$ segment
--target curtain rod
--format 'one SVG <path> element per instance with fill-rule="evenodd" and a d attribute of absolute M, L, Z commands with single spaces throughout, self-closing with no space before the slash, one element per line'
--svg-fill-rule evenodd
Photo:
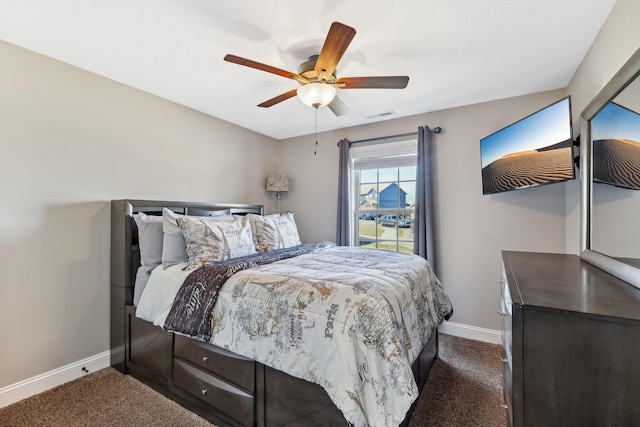
<path fill-rule="evenodd" d="M 381 141 L 385 141 L 391 139 L 401 138 L 402 137 L 417 136 L 418 132 L 411 132 L 409 133 L 399 134 L 381 137 L 366 139 L 354 141 L 351 141 L 351 144 L 365 143 L 372 142 Z M 430 130 L 431 132 L 436 134 L 441 133 L 442 129 L 440 127 L 436 127 Z M 340 145 L 338 141 L 338 146 Z"/>

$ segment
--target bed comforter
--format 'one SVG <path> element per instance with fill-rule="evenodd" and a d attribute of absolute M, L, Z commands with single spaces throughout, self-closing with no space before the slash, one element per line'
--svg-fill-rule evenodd
<path fill-rule="evenodd" d="M 452 306 L 441 285 L 427 262 L 419 256 L 377 250 L 323 245 L 308 253 L 260 265 L 250 264 L 248 269 L 231 268 L 223 285 L 216 285 L 215 304 L 209 304 L 206 333 L 199 338 L 299 378 L 321 385 L 349 422 L 356 426 L 398 426 L 419 393 L 410 367 L 428 340 L 434 328 L 452 314 Z M 174 319 L 189 317 L 176 312 L 175 306 L 164 325 L 168 329 L 184 333 Z M 191 286 L 193 303 L 206 284 Z M 181 310 L 192 310 L 195 304 L 184 304 L 191 297 L 183 293 Z"/>

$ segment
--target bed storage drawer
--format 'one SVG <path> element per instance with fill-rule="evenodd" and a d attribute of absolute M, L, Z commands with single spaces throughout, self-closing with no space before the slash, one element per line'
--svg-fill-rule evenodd
<path fill-rule="evenodd" d="M 252 426 L 254 422 L 254 400 L 252 395 L 245 392 L 224 381 L 209 374 L 202 370 L 180 360 L 174 359 L 173 383 L 177 386 L 216 408 L 246 426 Z"/>
<path fill-rule="evenodd" d="M 176 334 L 174 348 L 174 356 L 185 360 L 193 364 L 203 368 L 219 377 L 235 384 L 239 386 L 250 393 L 253 393 L 255 389 L 255 362 L 234 353 L 215 346 Z"/>

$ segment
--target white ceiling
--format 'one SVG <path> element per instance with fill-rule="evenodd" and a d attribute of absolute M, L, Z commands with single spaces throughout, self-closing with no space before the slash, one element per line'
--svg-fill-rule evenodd
<path fill-rule="evenodd" d="M 276 75 L 222 61 L 228 53 L 294 72 L 310 55 L 318 54 L 332 21 L 338 21 L 355 28 L 357 33 L 337 67 L 337 77 L 409 75 L 409 86 L 403 90 L 379 89 L 338 90 L 339 96 L 352 112 L 337 118 L 326 107 L 318 111 L 318 132 L 384 120 L 367 118 L 393 110 L 393 118 L 530 93 L 566 87 L 614 5 L 616 0 L 408 0 L 398 1 L 366 0 L 337 0 L 312 2 L 247 0 L 0 0 L 0 39 L 278 139 L 314 133 L 314 111 L 295 97 L 270 108 L 257 108 L 257 104 L 298 86 L 296 82 Z"/>

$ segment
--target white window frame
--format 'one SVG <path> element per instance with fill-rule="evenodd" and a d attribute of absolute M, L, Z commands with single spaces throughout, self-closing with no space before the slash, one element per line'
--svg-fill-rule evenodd
<path fill-rule="evenodd" d="M 411 139 L 393 142 L 386 142 L 352 147 L 350 151 L 350 183 L 351 201 L 350 208 L 352 228 L 353 232 L 351 237 L 353 246 L 360 246 L 359 218 L 359 214 L 375 212 L 376 218 L 376 247 L 378 247 L 378 242 L 395 242 L 396 252 L 399 246 L 399 242 L 409 242 L 399 238 L 397 225 L 396 228 L 396 236 L 395 240 L 385 239 L 379 239 L 377 236 L 378 227 L 381 227 L 377 220 L 380 215 L 387 214 L 403 215 L 413 217 L 415 213 L 415 209 L 409 208 L 400 208 L 360 210 L 360 177 L 358 169 L 355 165 L 357 159 L 368 158 L 381 158 L 391 156 L 395 156 L 413 154 L 417 154 L 417 139 Z M 393 181 L 399 184 L 403 182 L 416 182 L 416 177 L 411 180 L 404 180 L 400 181 L 398 177 L 398 181 Z M 383 163 L 383 159 L 379 160 Z"/>

